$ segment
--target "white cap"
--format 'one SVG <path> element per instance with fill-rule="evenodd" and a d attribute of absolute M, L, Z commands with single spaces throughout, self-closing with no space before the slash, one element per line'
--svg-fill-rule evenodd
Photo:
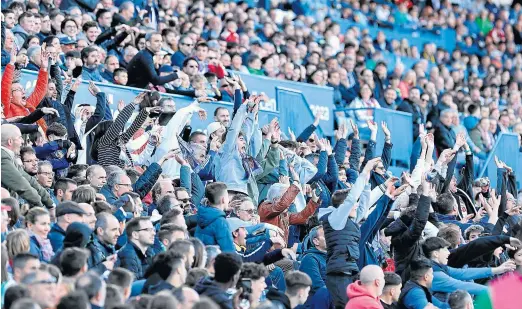
<path fill-rule="evenodd" d="M 225 127 L 219 122 L 211 122 L 207 127 L 207 136 L 209 136 L 213 133 L 222 128 L 225 129 Z"/>

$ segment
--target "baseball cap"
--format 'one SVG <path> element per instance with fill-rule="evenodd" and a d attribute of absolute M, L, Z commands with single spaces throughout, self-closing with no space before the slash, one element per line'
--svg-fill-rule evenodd
<path fill-rule="evenodd" d="M 81 208 L 76 204 L 78 203 L 68 201 L 60 204 L 56 207 L 56 217 L 60 217 L 65 215 L 67 214 L 71 214 L 86 215 L 86 212 Z"/>
<path fill-rule="evenodd" d="M 221 128 L 225 129 L 223 125 L 219 122 L 211 122 L 207 127 L 207 135 L 209 136 L 213 133 Z"/>
<path fill-rule="evenodd" d="M 60 43 L 60 44 L 65 45 L 69 45 L 78 43 L 77 42 L 76 40 L 66 36 L 67 37 L 63 37 L 59 39 Z"/>
<path fill-rule="evenodd" d="M 252 225 L 251 223 L 244 221 L 238 218 L 232 217 L 226 219 L 228 224 L 229 224 L 230 230 L 232 232 L 238 230 L 236 229 L 247 227 Z"/>

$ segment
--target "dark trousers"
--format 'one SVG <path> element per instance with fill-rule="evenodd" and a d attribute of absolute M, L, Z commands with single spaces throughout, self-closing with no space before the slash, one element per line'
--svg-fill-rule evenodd
<path fill-rule="evenodd" d="M 354 276 L 346 274 L 327 274 L 326 279 L 326 286 L 331 295 L 334 306 L 337 309 L 344 309 L 348 301 L 347 292 L 347 286 L 353 282 L 354 282 Z"/>

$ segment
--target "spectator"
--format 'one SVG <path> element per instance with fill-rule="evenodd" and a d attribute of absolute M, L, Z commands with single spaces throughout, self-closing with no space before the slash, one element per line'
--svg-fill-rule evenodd
<path fill-rule="evenodd" d="M 92 240 L 87 247 L 90 252 L 90 256 L 88 260 L 89 269 L 93 268 L 103 274 L 107 270 L 112 270 L 116 261 L 116 251 L 115 246 L 120 235 L 120 226 L 118 221 L 112 214 L 106 213 L 99 213 L 96 217 L 96 223 Z"/>
<path fill-rule="evenodd" d="M 118 252 L 118 256 L 121 266 L 128 269 L 133 272 L 135 276 L 135 280 L 139 280 L 143 278 L 144 274 L 148 267 L 152 262 L 152 257 L 153 253 L 151 247 L 154 243 L 154 239 L 155 231 L 149 217 L 138 217 L 140 218 L 135 218 L 128 222 L 125 231 L 128 238 L 128 243 Z"/>
<path fill-rule="evenodd" d="M 49 213 L 46 209 L 39 207 L 34 207 L 29 211 L 25 217 L 26 224 L 30 238 L 30 253 L 38 257 L 43 262 L 49 262 L 54 254 L 52 246 L 48 236 L 50 229 L 50 217 Z"/>
<path fill-rule="evenodd" d="M 2 170 L 4 174 L 2 186 L 13 192 L 17 193 L 23 198 L 28 201 L 31 205 L 38 206 L 54 207 L 55 203 L 51 199 L 49 194 L 37 181 L 25 172 L 19 165 L 15 164 L 14 157 L 20 154 L 21 142 L 22 136 L 20 131 L 16 126 L 8 124 L 2 124 L 2 136 L 1 140 L 2 150 Z"/>
<path fill-rule="evenodd" d="M 227 186 L 223 183 L 216 182 L 212 184 L 207 185 L 205 189 L 205 197 L 208 201 L 208 205 L 201 205 L 198 209 L 198 225 L 196 229 L 195 236 L 201 240 L 206 245 L 219 245 L 223 252 L 233 252 L 235 251 L 232 238 L 232 234 L 226 221 L 224 211 L 228 209 L 229 201 L 227 191 Z"/>
<path fill-rule="evenodd" d="M 51 308 L 56 305 L 57 279 L 47 271 L 43 270 L 37 270 L 24 276 L 21 282 L 23 285 L 27 286 L 30 292 L 31 298 L 33 300 L 42 308 Z M 15 302 L 11 308 L 15 308 L 16 304 Z"/>
<path fill-rule="evenodd" d="M 463 290 L 458 290 L 450 294 L 449 298 L 448 303 L 451 309 L 458 308 L 468 309 L 469 308 L 474 308 L 473 305 L 473 300 L 470 294 L 467 292 Z"/>
<path fill-rule="evenodd" d="M 285 276 L 285 280 L 287 288 L 285 293 L 272 289 L 271 288 L 267 294 L 267 298 L 274 303 L 279 306 L 283 306 L 286 308 L 290 308 L 292 309 L 304 304 L 307 298 L 312 284 L 311 280 L 309 276 L 299 271 L 290 271 Z"/>
<path fill-rule="evenodd" d="M 310 293 L 311 295 L 315 294 L 317 290 L 326 286 L 326 273 L 327 247 L 324 229 L 322 226 L 317 226 L 310 231 L 308 240 L 310 243 L 310 248 L 304 252 L 301 261 L 301 265 L 299 270 L 307 274 L 312 279 L 312 285 Z"/>
<path fill-rule="evenodd" d="M 87 260 L 89 256 L 89 252 L 86 250 L 78 248 L 67 248 L 61 253 L 60 260 L 60 267 L 63 276 L 72 278 L 76 278 L 87 272 Z"/>
<path fill-rule="evenodd" d="M 384 279 L 385 283 L 383 291 L 380 297 L 381 306 L 385 309 L 390 309 L 397 308 L 397 303 L 398 303 L 401 292 L 402 285 L 402 281 L 400 276 L 392 272 L 384 272 Z"/>
<path fill-rule="evenodd" d="M 233 308 L 232 300 L 227 295 L 226 290 L 232 287 L 235 287 L 239 278 L 242 265 L 241 259 L 235 253 L 221 253 L 216 257 L 214 262 L 215 274 L 213 279 L 206 278 L 198 283 L 194 289 L 201 295 L 209 297 L 218 304 L 221 309 L 229 309 Z"/>
<path fill-rule="evenodd" d="M 162 43 L 162 36 L 158 33 L 150 33 L 146 35 L 147 45 L 146 49 L 142 50 L 134 57 L 132 59 L 127 66 L 130 79 L 128 83 L 130 86 L 144 88 L 149 82 L 155 85 L 161 85 L 179 78 L 177 73 L 173 73 L 167 76 L 160 77 L 154 65 L 153 57 L 161 50 Z"/>
<path fill-rule="evenodd" d="M 410 267 L 410 280 L 404 285 L 399 298 L 399 305 L 409 308 L 424 308 L 428 305 L 431 304 L 437 307 L 444 307 L 444 303 L 440 302 L 437 298 L 433 297 L 429 289 L 431 288 L 433 279 L 433 269 L 430 261 L 424 258 L 420 258 L 420 259 L 412 261 Z"/>
<path fill-rule="evenodd" d="M 375 265 L 369 265 L 360 270 L 360 279 L 348 286 L 347 292 L 349 300 L 347 304 L 346 308 L 382 308 L 379 298 L 385 285 L 384 273 L 380 267 Z"/>
<path fill-rule="evenodd" d="M 78 278 L 75 284 L 75 288 L 79 290 L 84 291 L 89 299 L 91 306 L 91 308 L 96 309 L 103 308 L 105 304 L 106 292 L 106 283 L 96 274 L 91 272 L 87 272 Z"/>
<path fill-rule="evenodd" d="M 65 237 L 67 228 L 71 223 L 76 222 L 84 222 L 83 217 L 86 213 L 74 202 L 65 202 L 58 205 L 56 209 L 56 214 L 57 222 L 51 226 L 48 236 L 53 249 L 56 253 L 63 245 L 63 241 Z"/>

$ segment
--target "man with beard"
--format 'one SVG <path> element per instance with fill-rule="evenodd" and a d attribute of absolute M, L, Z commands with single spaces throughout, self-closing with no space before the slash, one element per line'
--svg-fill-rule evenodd
<path fill-rule="evenodd" d="M 87 248 L 91 253 L 91 254 L 88 260 L 88 265 L 89 269 L 93 268 L 101 274 L 108 270 L 112 270 L 114 267 L 117 259 L 115 246 L 120 235 L 119 222 L 112 214 L 102 212 L 98 214 L 93 237 L 92 242 L 88 244 Z"/>

